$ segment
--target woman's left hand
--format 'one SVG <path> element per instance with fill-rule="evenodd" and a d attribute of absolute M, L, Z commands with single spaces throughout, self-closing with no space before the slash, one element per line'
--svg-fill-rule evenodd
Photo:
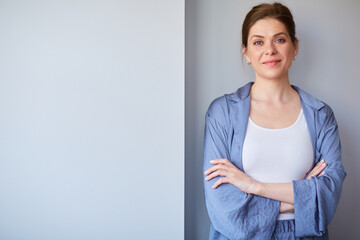
<path fill-rule="evenodd" d="M 216 159 L 209 162 L 214 165 L 205 171 L 204 175 L 209 175 L 204 179 L 208 181 L 216 177 L 221 176 L 225 176 L 218 179 L 215 183 L 212 188 L 216 188 L 220 185 L 224 183 L 229 183 L 239 188 L 244 192 L 248 193 L 252 193 L 256 192 L 256 188 L 258 184 L 258 182 L 247 175 L 235 166 L 227 159 Z"/>

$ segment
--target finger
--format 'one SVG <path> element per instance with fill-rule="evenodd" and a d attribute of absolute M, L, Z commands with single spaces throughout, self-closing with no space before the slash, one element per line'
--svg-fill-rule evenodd
<path fill-rule="evenodd" d="M 203 173 L 206 175 L 208 175 L 215 171 L 219 170 L 220 169 L 227 169 L 227 166 L 220 164 L 213 166 L 208 169 Z"/>
<path fill-rule="evenodd" d="M 307 179 L 311 178 L 313 176 L 318 176 L 319 174 L 320 173 L 325 169 L 326 165 L 327 164 L 323 161 L 325 160 L 321 160 L 312 170 L 308 175 Z"/>
<path fill-rule="evenodd" d="M 228 165 L 232 165 L 232 163 L 227 159 L 213 159 L 215 160 L 211 160 L 210 163 L 213 164 L 221 164 Z"/>
<path fill-rule="evenodd" d="M 215 184 L 211 187 L 214 189 L 215 189 L 220 185 L 224 183 L 227 183 L 228 182 L 226 178 L 224 177 L 219 179 L 214 183 Z"/>
<path fill-rule="evenodd" d="M 326 166 L 325 162 L 324 165 L 321 166 L 315 169 L 308 175 L 307 179 L 309 179 L 309 178 L 318 176 L 320 172 L 321 173 L 325 168 Z"/>
<path fill-rule="evenodd" d="M 320 167 L 322 167 L 320 166 L 324 163 L 324 159 L 320 160 L 322 161 L 319 161 L 311 171 L 310 173 L 312 174 L 313 173 Z"/>
<path fill-rule="evenodd" d="M 311 175 L 314 176 L 316 176 L 324 170 L 326 166 L 326 163 L 321 164 L 323 165 L 318 166 L 313 170 Z"/>
<path fill-rule="evenodd" d="M 316 164 L 311 170 L 309 174 L 309 175 L 313 173 L 315 170 L 320 164 L 323 160 L 322 160 Z"/>
<path fill-rule="evenodd" d="M 222 170 L 218 170 L 214 172 L 207 176 L 207 177 L 204 179 L 208 181 L 216 177 L 221 176 L 227 176 L 227 171 Z"/>
<path fill-rule="evenodd" d="M 316 176 L 317 175 L 325 169 L 327 165 L 324 161 L 318 168 L 316 172 Z"/>

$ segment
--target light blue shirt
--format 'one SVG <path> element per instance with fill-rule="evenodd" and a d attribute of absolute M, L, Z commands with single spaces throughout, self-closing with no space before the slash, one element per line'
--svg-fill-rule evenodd
<path fill-rule="evenodd" d="M 291 85 L 299 94 L 304 115 L 306 119 L 314 151 L 314 165 L 323 158 L 327 164 L 324 175 L 308 179 L 293 181 L 294 197 L 295 231 L 296 237 L 315 236 L 323 236 L 334 215 L 342 190 L 342 184 L 346 176 L 341 159 L 341 146 L 336 119 L 330 107 L 299 88 Z M 281 202 L 259 196 L 245 193 L 231 184 L 222 184 L 216 190 L 211 187 L 219 177 L 208 181 L 204 180 L 205 197 L 206 205 L 211 222 L 210 239 L 262 239 L 270 239 L 273 233 Z M 215 99 L 211 104 L 206 115 L 204 146 L 204 160 L 203 167 L 204 171 L 213 165 L 208 162 L 213 159 L 224 158 L 228 159 L 243 172 L 242 151 L 250 109 L 250 89 L 253 82 L 250 82 L 233 93 Z"/>

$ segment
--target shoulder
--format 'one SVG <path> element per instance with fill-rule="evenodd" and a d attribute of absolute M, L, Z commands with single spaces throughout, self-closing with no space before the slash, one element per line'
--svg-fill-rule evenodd
<path fill-rule="evenodd" d="M 306 104 L 307 106 L 312 108 L 317 111 L 321 110 L 325 105 L 326 104 L 322 101 L 313 96 L 313 95 L 302 89 L 301 88 L 294 85 L 291 85 L 298 93 L 300 97 L 302 103 Z"/>
<path fill-rule="evenodd" d="M 314 111 L 314 117 L 316 117 L 319 122 L 320 125 L 336 124 L 334 113 L 332 109 L 328 104 L 323 101 L 318 99 L 309 93 L 302 89 L 296 86 L 292 85 L 294 89 L 296 89 L 298 92 L 300 96 L 301 100 L 304 104 L 307 107 L 313 111 Z"/>
<path fill-rule="evenodd" d="M 207 111 L 207 117 L 210 117 L 220 122 L 227 122 L 229 118 L 229 115 L 232 110 L 236 104 L 241 104 L 249 95 L 250 90 L 252 83 L 250 82 L 238 89 L 234 92 L 221 96 L 212 101 Z"/>
<path fill-rule="evenodd" d="M 228 103 L 227 95 L 223 95 L 223 96 L 217 98 L 212 101 L 207 111 L 206 116 L 206 120 L 214 120 L 218 122 L 223 124 L 223 125 L 228 123 L 229 108 Z"/>
<path fill-rule="evenodd" d="M 295 89 L 296 89 L 300 96 L 302 102 L 313 108 L 313 109 L 325 114 L 328 114 L 332 112 L 332 110 L 328 104 L 327 104 L 323 101 L 318 99 L 311 94 L 304 90 L 294 85 L 291 86 Z"/>

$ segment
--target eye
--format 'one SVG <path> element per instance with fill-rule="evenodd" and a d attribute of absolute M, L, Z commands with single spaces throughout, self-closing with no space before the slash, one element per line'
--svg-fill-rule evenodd
<path fill-rule="evenodd" d="M 278 43 L 284 43 L 285 41 L 285 39 L 280 38 L 275 41 Z"/>
<path fill-rule="evenodd" d="M 254 42 L 254 45 L 261 45 L 262 43 L 262 41 L 258 41 Z"/>

